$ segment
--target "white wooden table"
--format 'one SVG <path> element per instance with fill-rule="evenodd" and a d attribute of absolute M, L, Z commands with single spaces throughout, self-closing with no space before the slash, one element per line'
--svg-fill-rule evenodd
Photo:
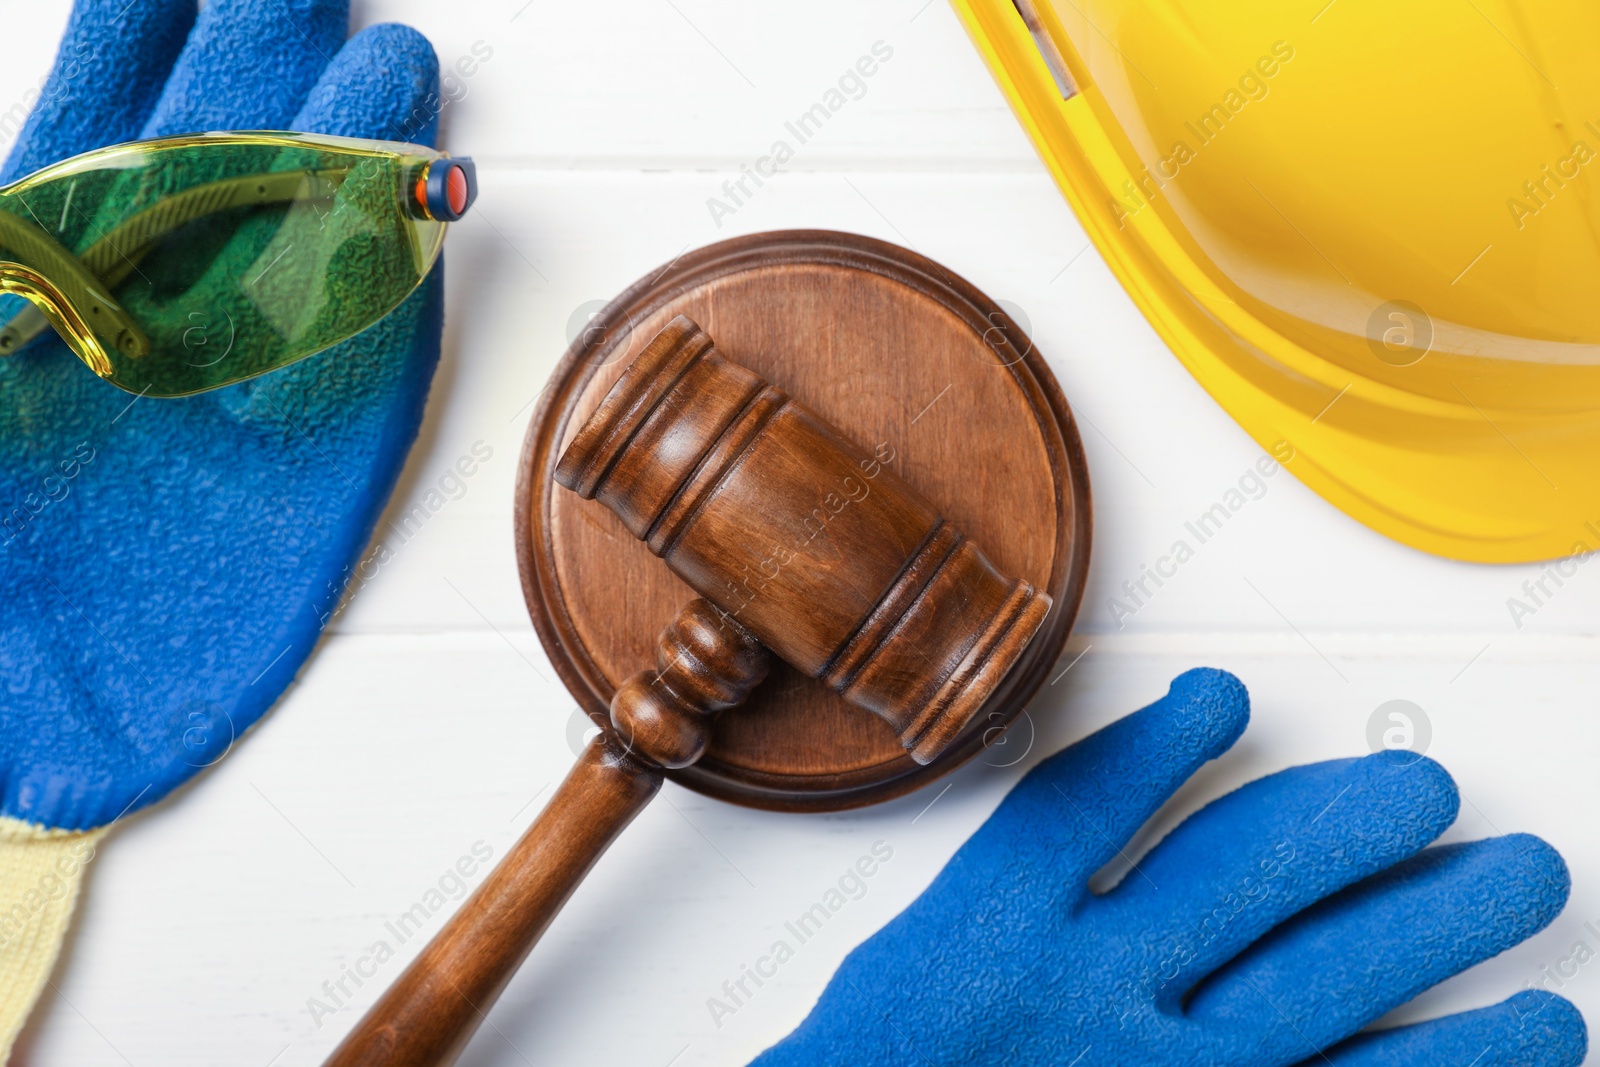
<path fill-rule="evenodd" d="M 1091 584 L 1069 656 L 1083 655 L 1034 705 L 1032 751 L 1012 767 L 974 763 L 926 791 L 868 811 L 826 816 L 769 815 L 718 803 L 670 784 L 593 873 L 489 1016 L 464 1064 L 742 1064 L 799 1022 L 844 953 L 908 904 L 1036 759 L 1161 695 L 1173 674 L 1202 663 L 1234 670 L 1252 689 L 1255 721 L 1236 750 L 1208 768 L 1160 815 L 1139 848 L 1201 803 L 1282 765 L 1367 752 L 1369 717 L 1388 699 L 1414 700 L 1431 723 L 1430 752 L 1454 772 L 1465 801 L 1449 840 L 1531 830 L 1559 847 L 1573 870 L 1573 902 L 1551 930 L 1404 1008 L 1406 1020 L 1495 1002 L 1561 968 L 1600 914 L 1600 831 L 1596 831 L 1600 568 L 1585 568 L 1519 630 L 1505 604 L 1541 568 L 1469 566 L 1428 557 L 1371 534 L 1282 472 L 1120 629 L 1107 602 L 1247 471 L 1260 451 L 1179 366 L 1120 289 L 1056 192 L 952 13 L 940 0 L 819 0 L 781 7 L 720 0 L 635 0 L 599 7 L 538 0 L 356 0 L 356 24 L 401 19 L 425 31 L 445 63 L 492 48 L 444 116 L 446 145 L 478 159 L 483 195 L 472 216 L 451 231 L 445 352 L 420 438 L 392 507 L 410 510 L 479 441 L 493 455 L 360 592 L 278 708 L 215 769 L 111 835 L 91 872 L 75 935 L 35 1021 L 27 1062 L 43 1065 L 316 1065 L 455 905 L 449 870 L 476 847 L 502 856 L 571 761 L 575 707 L 546 662 L 522 606 L 509 513 L 517 451 L 532 402 L 582 316 L 638 276 L 684 251 L 735 234 L 799 226 L 853 230 L 915 247 L 1020 310 L 1078 414 L 1092 471 L 1097 523 Z M 869 887 L 735 1014 L 714 1021 L 706 1003 L 878 840 L 894 850 Z M 706 203 L 759 158 L 874 45 L 893 54 L 785 168 L 729 214 Z M 0 103 L 17 100 L 48 69 L 66 5 L 6 3 L 7 63 L 0 67 Z M 313 1006 L 382 940 L 397 953 L 327 1016 Z M 1584 967 L 1560 990 L 1600 1020 L 1600 967 Z M 422 932 L 400 944 L 385 924 L 444 898 Z"/>

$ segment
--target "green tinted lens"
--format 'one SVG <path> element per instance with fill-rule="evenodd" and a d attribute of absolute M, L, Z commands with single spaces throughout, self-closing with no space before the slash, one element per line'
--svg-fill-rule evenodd
<path fill-rule="evenodd" d="M 0 329 L 0 353 L 15 351 L 48 321 L 98 374 L 133 392 L 172 396 L 204 391 L 270 371 L 336 344 L 382 319 L 416 288 L 438 255 L 445 225 L 428 217 L 419 203 L 419 185 L 437 155 L 416 146 L 283 134 L 217 134 L 127 145 L 75 158 L 0 190 L 0 290 L 19 293 L 34 303 Z"/>

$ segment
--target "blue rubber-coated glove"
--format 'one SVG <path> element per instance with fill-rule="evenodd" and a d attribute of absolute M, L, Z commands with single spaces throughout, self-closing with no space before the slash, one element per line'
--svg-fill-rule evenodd
<path fill-rule="evenodd" d="M 0 1062 L 50 971 L 85 867 L 105 824 L 160 799 L 223 754 L 287 687 L 338 604 L 373 528 L 417 431 L 441 343 L 442 269 L 385 321 L 331 350 L 249 383 L 186 399 L 136 398 L 99 379 L 52 336 L 0 361 L 0 806 Z M 347 41 L 348 0 L 209 0 L 198 13 L 196 0 L 77 0 L 53 71 L 0 175 L 6 182 L 74 154 L 141 137 L 226 129 L 284 129 L 408 141 L 432 141 L 439 107 L 437 61 L 426 39 L 404 26 L 376 26 Z"/>
<path fill-rule="evenodd" d="M 1053 1064 L 1059 1067 L 1311 1067 L 1576 1067 L 1587 1049 L 1584 1021 L 1569 1001 L 1528 990 L 1499 1005 L 1410 1027 L 1352 1037 L 1359 1029 L 1441 981 L 1524 940 L 1552 921 L 1568 898 L 1568 873 L 1558 853 L 1536 838 L 1523 835 L 1424 849 L 1454 821 L 1460 801 L 1450 776 L 1432 760 L 1391 753 L 1293 768 L 1249 784 L 1191 816 L 1104 896 L 1090 892 L 1089 877 L 1118 856 L 1136 831 L 1201 765 L 1227 751 L 1248 724 L 1248 698 L 1237 678 L 1201 669 L 1180 675 L 1165 698 L 1046 760 L 1026 776 L 914 904 L 848 956 L 801 1027 L 755 1062 L 763 1067 L 828 1064 L 920 1065 Z"/>
<path fill-rule="evenodd" d="M 84 830 L 156 801 L 215 759 L 272 704 L 294 676 L 341 597 L 416 434 L 440 346 L 442 270 L 436 268 L 428 282 L 384 322 L 331 350 L 254 381 L 186 399 L 138 399 L 100 380 L 52 336 L 0 362 L 0 780 L 0 815 L 48 827 Z M 195 0 L 77 0 L 52 74 L 0 176 L 7 182 L 72 154 L 135 138 L 224 129 L 283 129 L 427 143 L 433 139 L 439 107 L 437 59 L 425 38 L 405 26 L 377 25 L 346 41 L 349 0 L 210 0 L 197 15 Z"/>

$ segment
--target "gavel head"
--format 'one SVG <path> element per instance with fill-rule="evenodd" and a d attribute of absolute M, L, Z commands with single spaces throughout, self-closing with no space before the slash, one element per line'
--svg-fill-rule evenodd
<path fill-rule="evenodd" d="M 955 739 L 1020 656 L 1050 610 L 1050 598 L 1024 581 L 1009 579 L 891 468 L 897 453 L 892 440 L 864 449 L 758 375 L 722 356 L 698 325 L 680 315 L 646 346 L 577 433 L 555 469 L 560 485 L 605 504 L 685 582 L 783 659 L 889 723 L 912 758 L 926 764 Z"/>

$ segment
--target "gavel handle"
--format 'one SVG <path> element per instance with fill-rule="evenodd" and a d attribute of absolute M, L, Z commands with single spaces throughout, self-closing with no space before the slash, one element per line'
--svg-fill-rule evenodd
<path fill-rule="evenodd" d="M 704 752 L 714 715 L 743 701 L 765 675 L 770 656 L 750 633 L 702 599 L 690 602 L 661 633 L 657 649 L 657 668 L 636 674 L 620 687 L 610 706 L 613 726 L 591 740 L 544 810 L 483 883 L 353 1029 L 325 1063 L 325 1067 L 438 1067 L 454 1062 L 507 983 L 588 871 L 662 785 L 662 767 L 687 767 Z"/>
<path fill-rule="evenodd" d="M 422 1067 L 453 1063 L 509 980 L 592 866 L 657 792 L 663 779 L 660 768 L 627 753 L 608 730 L 593 738 L 543 811 L 477 890 L 361 1020 L 326 1062 L 326 1067 Z"/>

